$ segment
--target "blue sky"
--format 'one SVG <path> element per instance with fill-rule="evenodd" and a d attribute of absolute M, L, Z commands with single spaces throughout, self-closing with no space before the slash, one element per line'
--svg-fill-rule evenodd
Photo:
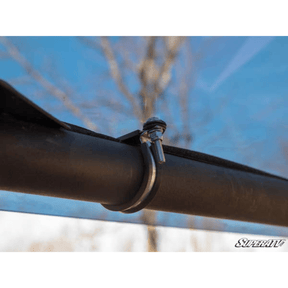
<path fill-rule="evenodd" d="M 197 88 L 202 95 L 209 98 L 210 106 L 219 99 L 228 95 L 232 95 L 233 99 L 225 110 L 214 120 L 214 128 L 218 131 L 216 127 L 221 127 L 226 122 L 233 124 L 231 128 L 231 133 L 235 135 L 231 140 L 235 146 L 243 142 L 243 147 L 248 146 L 255 141 L 262 141 L 264 143 L 263 148 L 250 163 L 244 163 L 259 168 L 264 169 L 262 158 L 266 155 L 277 154 L 278 142 L 279 137 L 287 139 L 285 127 L 287 128 L 287 117 L 288 91 L 286 81 L 288 74 L 288 57 L 287 52 L 288 39 L 284 37 L 227 37 L 227 47 L 231 46 L 223 61 L 221 57 L 225 52 L 225 48 L 218 54 L 220 59 L 212 69 L 207 68 L 200 77 L 200 84 Z M 227 149 L 220 149 L 221 153 L 221 157 L 233 159 L 237 161 L 229 152 L 235 153 L 235 150 Z M 226 143 L 225 147 L 230 146 L 232 149 L 231 143 L 227 143 L 228 138 L 224 139 Z M 238 46 L 233 44 L 237 42 Z M 273 161 L 270 157 L 269 161 Z"/>
<path fill-rule="evenodd" d="M 288 87 L 287 83 L 288 69 L 288 37 L 221 37 L 213 42 L 200 66 L 196 68 L 197 79 L 194 89 L 190 91 L 191 97 L 190 106 L 191 114 L 208 108 L 215 114 L 212 121 L 203 127 L 193 129 L 193 122 L 191 126 L 194 137 L 193 149 L 235 161 L 279 174 L 281 171 L 272 170 L 264 163 L 271 161 L 266 155 L 263 160 L 263 155 L 275 154 L 274 161 L 281 161 L 278 142 L 279 138 L 287 139 L 285 131 L 288 122 L 287 103 Z M 14 37 L 10 39 L 22 50 L 25 57 L 38 69 L 51 71 L 44 75 L 53 81 L 65 81 L 77 91 L 74 100 L 76 104 L 82 99 L 96 99 L 100 87 L 110 91 L 118 91 L 114 81 L 106 81 L 109 76 L 106 62 L 100 53 L 96 52 L 84 45 L 76 37 Z M 22 93 L 61 120 L 83 126 L 82 122 L 71 115 L 69 111 L 57 109 L 62 105 L 58 101 L 48 95 L 39 95 L 35 81 L 30 85 L 15 85 Z M 24 75 L 25 71 L 10 59 L 0 59 L 0 78 L 8 81 Z M 114 132 L 116 137 L 127 131 L 139 128 L 136 122 L 128 116 L 125 120 L 120 122 Z M 194 37 L 189 40 L 193 42 L 194 51 L 198 53 L 202 43 L 206 41 L 211 41 L 211 37 Z M 212 144 L 204 145 L 217 136 L 224 128 L 228 131 L 224 136 Z M 129 78 L 130 84 L 137 90 L 138 84 L 135 78 Z M 228 103 L 222 110 L 218 110 L 222 101 Z M 173 113 L 175 120 L 179 116 L 179 112 L 174 109 Z M 117 97 L 121 97 L 121 93 L 117 92 Z M 108 113 L 103 108 L 101 113 Z M 112 41 L 118 41 L 116 36 Z M 252 147 L 259 142 L 259 146 Z M 54 74 L 54 78 L 49 77 Z"/>
<path fill-rule="evenodd" d="M 288 87 L 287 83 L 288 75 L 288 37 L 224 37 L 214 41 L 204 60 L 196 69 L 197 80 L 193 89 L 189 92 L 190 100 L 189 104 L 192 120 L 194 114 L 204 111 L 210 111 L 214 115 L 207 125 L 198 127 L 191 119 L 191 127 L 194 138 L 191 149 L 245 164 L 269 172 L 288 177 L 287 163 L 284 159 L 279 141 L 288 141 L 287 131 L 288 125 Z M 98 95 L 100 88 L 109 92 L 117 89 L 113 81 L 106 81 L 109 77 L 107 63 L 100 54 L 85 46 L 76 37 L 17 37 L 11 39 L 21 50 L 27 59 L 39 70 L 49 70 L 44 76 L 55 82 L 67 83 L 78 93 L 72 94 L 73 100 L 76 104 L 82 99 L 92 100 Z M 40 94 L 36 83 L 31 80 L 31 85 L 14 85 L 20 92 L 56 117 L 63 121 L 83 126 L 82 122 L 65 109 L 59 109 L 61 103 L 46 94 Z M 5 58 L 0 60 L 0 78 L 9 82 L 25 75 L 25 71 L 14 61 Z M 116 122 L 114 137 L 139 128 L 136 121 L 127 114 L 123 121 Z M 196 52 L 205 41 L 211 41 L 210 37 L 189 38 Z M 96 214 L 106 215 L 100 219 L 121 219 L 117 216 L 105 210 L 97 204 L 100 210 Z M 129 78 L 133 88 L 137 91 L 138 83 L 134 78 Z M 171 91 L 171 106 L 175 107 L 176 96 Z M 174 107 L 172 111 L 175 120 L 179 116 L 179 112 Z M 103 108 L 100 113 L 109 113 Z M 100 127 L 100 132 L 105 134 L 105 130 Z M 118 90 L 116 97 L 122 98 Z M 160 212 L 159 219 L 165 218 Z M 117 37 L 112 40 L 117 42 Z M 4 49 L 0 46 L 0 52 Z"/>

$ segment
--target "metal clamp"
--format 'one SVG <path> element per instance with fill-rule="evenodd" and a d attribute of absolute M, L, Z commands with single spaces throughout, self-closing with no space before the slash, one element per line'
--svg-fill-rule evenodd
<path fill-rule="evenodd" d="M 121 142 L 131 144 L 140 144 L 142 153 L 144 159 L 144 163 L 145 169 L 144 176 L 140 188 L 137 192 L 132 199 L 125 203 L 118 205 L 112 205 L 102 204 L 106 209 L 114 211 L 119 211 L 123 213 L 133 213 L 138 211 L 144 208 L 150 201 L 146 204 L 148 198 L 155 185 L 156 178 L 157 172 L 157 163 L 161 164 L 165 162 L 165 158 L 162 146 L 163 136 L 167 126 L 165 122 L 156 117 L 152 117 L 145 122 L 143 126 L 143 131 L 137 130 L 126 135 L 122 136 L 118 138 Z"/>

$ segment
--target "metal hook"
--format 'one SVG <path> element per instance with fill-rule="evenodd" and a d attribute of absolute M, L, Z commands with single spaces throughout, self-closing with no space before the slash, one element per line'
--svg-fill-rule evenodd
<path fill-rule="evenodd" d="M 142 204 L 147 198 L 150 194 L 155 184 L 157 171 L 156 170 L 156 165 L 153 154 L 151 150 L 153 144 L 154 148 L 155 157 L 160 165 L 165 162 L 165 158 L 162 146 L 163 134 L 166 129 L 166 123 L 158 118 L 154 117 L 148 119 L 144 124 L 142 132 L 138 130 L 130 133 L 119 138 L 121 142 L 128 143 L 130 142 L 135 143 L 136 136 L 140 142 L 142 154 L 144 159 L 144 163 L 145 169 L 143 180 L 140 188 L 131 200 L 125 203 L 118 205 L 112 205 L 102 204 L 102 206 L 109 210 L 115 211 L 119 211 L 123 213 L 131 213 L 136 212 L 144 208 Z"/>
<path fill-rule="evenodd" d="M 110 205 L 102 204 L 106 209 L 114 211 L 120 211 L 124 213 L 133 213 L 128 211 L 132 209 L 134 213 L 134 208 L 138 206 L 146 199 L 153 187 L 155 182 L 156 176 L 156 165 L 154 159 L 154 158 L 150 149 L 150 143 L 148 142 L 143 142 L 145 143 L 141 143 L 141 150 L 143 155 L 145 168 L 144 177 L 140 188 L 133 198 L 129 201 L 120 205 Z"/>

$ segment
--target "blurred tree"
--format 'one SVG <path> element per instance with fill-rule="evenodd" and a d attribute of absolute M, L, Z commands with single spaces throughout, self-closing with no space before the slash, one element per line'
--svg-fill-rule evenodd
<path fill-rule="evenodd" d="M 93 70 L 91 79 L 85 79 L 85 87 L 89 81 L 94 83 L 93 98 L 80 93 L 72 82 L 65 80 L 66 76 L 58 69 L 57 64 L 39 67 L 33 64 L 33 48 L 25 46 L 25 40 L 20 45 L 21 39 L 0 37 L 0 60 L 12 59 L 24 69 L 25 75 L 8 81 L 13 85 L 32 84 L 29 88 L 35 88 L 38 95 L 44 95 L 48 100 L 52 95 L 61 104 L 58 108 L 68 110 L 89 129 L 119 136 L 134 129 L 137 124 L 139 129 L 145 120 L 151 116 L 156 115 L 164 119 L 170 128 L 165 132 L 164 143 L 191 149 L 193 137 L 197 129 L 197 139 L 201 138 L 201 151 L 222 139 L 219 149 L 232 151 L 234 155 L 238 151 L 242 159 L 230 159 L 250 165 L 253 158 L 259 169 L 276 171 L 287 177 L 287 146 L 287 139 L 281 138 L 279 160 L 275 161 L 275 154 L 262 150 L 270 145 L 265 138 L 258 140 L 251 141 L 250 120 L 254 121 L 251 114 L 260 103 L 260 99 L 253 102 L 256 88 L 263 92 L 254 80 L 260 78 L 261 86 L 266 82 L 273 87 L 273 93 L 272 102 L 258 111 L 257 117 L 259 122 L 281 106 L 285 107 L 286 99 L 277 88 L 279 79 L 276 73 L 277 85 L 273 85 L 272 77 L 273 71 L 266 78 L 254 72 L 253 84 L 254 90 L 250 88 L 234 97 L 239 89 L 235 80 L 230 91 L 224 92 L 226 96 L 200 97 L 194 89 L 194 84 L 200 72 L 209 66 L 213 70 L 217 65 L 230 67 L 229 58 L 223 56 L 229 49 L 222 51 L 224 46 L 229 48 L 226 42 L 228 37 L 222 37 L 219 45 L 215 45 L 219 37 L 78 37 L 78 43 L 83 48 L 80 52 L 96 64 L 98 72 Z M 148 251 L 157 251 L 158 235 L 154 226 L 156 214 L 145 210 L 142 216 L 143 223 L 148 224 Z M 203 127 L 212 121 L 217 112 L 218 119 L 222 117 L 221 129 L 211 134 L 211 127 Z M 279 127 L 282 136 L 286 127 L 287 120 L 275 120 L 274 128 Z M 233 38 L 232 43 L 244 43 L 239 50 L 243 52 L 246 60 L 247 51 L 243 51 L 243 47 L 248 47 L 245 39 L 238 39 Z M 192 237 L 191 241 L 194 251 L 201 250 L 201 240 Z M 234 109 L 231 105 L 228 113 L 221 113 L 231 99 L 234 99 Z M 50 249 L 35 244 L 31 249 L 37 250 Z M 93 231 L 84 239 L 94 239 L 97 232 Z M 214 226 L 222 224 L 214 219 L 210 224 Z M 251 82 L 251 74 L 247 79 L 238 83 Z M 194 227 L 192 216 L 188 227 Z M 213 110 L 209 105 L 209 100 L 213 100 Z M 242 93 L 247 96 L 241 103 Z M 253 53 L 259 50 L 249 47 Z M 56 106 L 52 106 L 47 110 L 52 111 Z M 207 246 L 214 242 L 208 239 Z M 240 131 L 240 125 L 246 126 Z M 260 41 L 257 37 L 252 42 Z M 124 130 L 120 127 L 123 121 Z M 202 87 L 206 84 L 198 82 Z M 49 61 L 53 55 L 48 55 Z M 285 65 L 285 58 L 281 59 Z M 212 87 L 203 87 L 208 90 Z M 239 60 L 238 53 L 235 57 Z M 281 97 L 277 98 L 277 92 Z M 61 238 L 58 242 L 63 242 Z"/>
<path fill-rule="evenodd" d="M 170 143 L 176 145 L 182 140 L 184 141 L 184 146 L 189 147 L 192 140 L 192 136 L 189 124 L 189 116 L 188 93 L 189 89 L 193 84 L 191 43 L 184 37 L 122 37 L 116 40 L 114 39 L 110 40 L 106 37 L 99 38 L 80 38 L 84 43 L 97 50 L 101 49 L 102 53 L 106 58 L 109 68 L 110 74 L 122 95 L 126 98 L 131 108 L 133 117 L 136 118 L 141 126 L 149 118 L 153 116 L 157 113 L 165 115 L 164 119 L 168 122 L 169 128 L 174 124 L 169 113 L 169 103 L 170 99 L 166 92 L 172 80 L 172 73 L 178 73 L 182 76 L 177 75 L 180 79 L 178 84 L 175 78 L 173 87 L 177 96 L 182 118 L 183 128 L 182 132 L 174 128 L 174 133 L 169 137 L 165 137 L 164 143 Z M 142 222 L 148 225 L 148 251 L 153 252 L 157 251 L 157 232 L 156 228 L 152 226 L 155 222 L 156 212 L 153 211 L 143 210 L 142 217 Z M 121 113 L 125 113 L 125 109 L 121 109 L 122 101 L 117 103 L 108 99 L 101 102 L 106 106 Z M 127 80 L 133 76 L 138 78 L 138 88 L 134 93 Z M 184 54 L 185 63 L 178 65 L 178 69 L 175 69 L 177 60 L 181 62 L 180 53 Z"/>
<path fill-rule="evenodd" d="M 93 49 L 97 53 L 101 52 L 106 61 L 109 74 L 103 72 L 103 78 L 110 83 L 112 79 L 116 88 L 108 91 L 101 87 L 97 88 L 97 97 L 91 101 L 84 98 L 79 105 L 74 104 L 72 95 L 76 93 L 73 89 L 71 83 L 64 84 L 57 77 L 57 71 L 52 71 L 47 78 L 47 70 L 41 71 L 33 66 L 24 56 L 20 48 L 9 39 L 4 37 L 0 37 L 0 42 L 6 50 L 0 56 L 13 58 L 41 88 L 45 92 L 59 100 L 65 108 L 69 110 L 74 116 L 81 120 L 87 128 L 98 131 L 103 122 L 91 121 L 86 112 L 92 105 L 98 111 L 104 107 L 110 111 L 114 118 L 123 115 L 137 121 L 140 127 L 149 117 L 157 115 L 163 118 L 168 124 L 169 128 L 165 134 L 164 144 L 168 144 L 190 148 L 193 138 L 191 124 L 195 127 L 196 123 L 203 125 L 211 120 L 212 112 L 205 108 L 192 116 L 190 112 L 189 98 L 196 79 L 196 67 L 201 67 L 200 63 L 209 52 L 209 46 L 219 38 L 215 37 L 203 38 L 198 49 L 194 49 L 192 38 L 172 37 L 78 37 L 81 43 Z M 148 227 L 148 251 L 157 251 L 157 230 L 152 226 L 155 222 L 156 212 L 143 210 L 142 220 Z M 105 129 L 111 132 L 113 128 L 111 121 L 106 122 Z M 26 77 L 16 81 L 30 81 Z M 175 112 L 180 116 L 174 117 Z"/>
<path fill-rule="evenodd" d="M 109 41 L 106 37 L 102 37 L 100 43 L 104 54 L 109 64 L 111 74 L 119 89 L 131 104 L 134 115 L 141 123 L 141 124 L 154 115 L 156 111 L 156 102 L 165 92 L 171 80 L 171 71 L 180 48 L 184 40 L 182 37 L 164 37 L 160 39 L 156 37 L 144 37 L 143 50 L 138 52 L 138 58 L 136 55 L 136 63 L 132 61 L 131 52 L 139 50 L 136 45 L 130 41 L 129 50 L 127 50 L 127 42 L 123 39 L 119 50 L 123 59 L 126 63 L 130 63 L 129 69 L 136 72 L 138 76 L 140 84 L 140 89 L 136 95 L 132 95 L 129 88 L 124 84 L 123 77 L 125 72 L 121 71 L 112 47 Z M 155 227 L 152 226 L 155 221 L 156 212 L 153 211 L 143 210 L 142 217 L 143 223 L 148 224 L 148 251 L 154 252 L 157 251 L 157 233 Z M 161 40 L 161 46 L 157 45 Z"/>

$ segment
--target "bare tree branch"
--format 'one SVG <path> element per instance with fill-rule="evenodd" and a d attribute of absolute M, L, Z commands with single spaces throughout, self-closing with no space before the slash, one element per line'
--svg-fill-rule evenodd
<path fill-rule="evenodd" d="M 184 147 L 188 149 L 192 141 L 192 137 L 190 129 L 189 117 L 190 113 L 189 104 L 189 92 L 194 85 L 196 77 L 192 77 L 193 67 L 192 50 L 191 52 L 190 45 L 186 45 L 184 46 L 185 57 L 186 67 L 187 67 L 181 74 L 179 92 L 179 103 L 181 111 L 182 120 L 183 126 L 182 130 L 183 129 L 181 137 L 184 141 Z"/>
<path fill-rule="evenodd" d="M 130 92 L 125 85 L 117 62 L 113 51 L 108 39 L 105 37 L 101 37 L 101 45 L 103 52 L 106 57 L 109 64 L 111 74 L 118 87 L 121 92 L 130 103 L 131 103 L 133 110 L 134 115 L 139 117 L 140 114 L 141 116 L 141 112 L 136 101 L 135 97 Z"/>
<path fill-rule="evenodd" d="M 155 60 L 156 56 L 156 52 L 155 48 L 156 42 L 157 37 L 147 37 L 147 50 L 146 55 L 142 61 L 139 67 L 139 78 L 142 86 L 139 95 L 141 99 L 142 109 L 142 117 L 141 122 L 144 122 L 147 118 L 151 117 L 155 109 L 155 101 L 157 97 L 154 90 L 155 80 L 158 76 L 159 70 Z"/>
<path fill-rule="evenodd" d="M 10 57 L 20 64 L 34 80 L 35 80 L 46 90 L 53 96 L 62 102 L 66 108 L 74 114 L 78 118 L 83 121 L 83 122 L 89 129 L 93 130 L 97 130 L 97 126 L 84 115 L 79 108 L 74 105 L 67 94 L 55 86 L 33 67 L 29 61 L 24 57 L 13 43 L 4 37 L 0 37 L 0 43 L 6 48 L 8 53 L 9 53 Z"/>
<path fill-rule="evenodd" d="M 125 69 L 126 67 L 128 71 L 133 73 L 135 75 L 139 74 L 138 73 L 138 69 L 137 65 L 140 64 L 137 62 L 138 59 L 135 57 L 139 49 L 137 46 L 136 41 L 132 41 L 133 37 L 121 37 L 121 41 L 115 44 L 115 48 L 120 55 L 122 56 L 123 60 L 123 64 L 122 64 Z M 131 52 L 131 46 L 135 46 L 135 51 L 134 48 Z M 135 59 L 136 58 L 136 61 L 134 61 L 133 60 L 133 55 Z"/>
<path fill-rule="evenodd" d="M 11 85 L 24 85 L 31 84 L 32 81 L 31 78 L 27 75 L 23 76 L 22 76 L 14 78 L 9 79 L 10 86 Z"/>
<path fill-rule="evenodd" d="M 131 115 L 131 110 L 127 109 L 123 104 L 113 99 L 108 99 L 110 100 L 103 98 L 105 99 L 100 99 L 98 102 L 100 105 L 108 108 L 119 114 L 125 115 L 126 117 L 130 115 Z"/>
<path fill-rule="evenodd" d="M 157 252 L 158 250 L 157 243 L 158 245 L 158 237 L 156 227 L 153 226 L 153 224 L 155 224 L 156 219 L 156 215 L 155 211 L 150 211 L 145 209 L 142 211 L 141 218 L 142 222 L 147 225 L 148 239 L 148 252 Z"/>
<path fill-rule="evenodd" d="M 101 51 L 102 48 L 100 43 L 90 39 L 91 38 L 85 37 L 79 37 L 78 35 L 77 39 L 78 39 L 85 44 L 91 48 L 95 49 L 93 50 L 97 50 Z"/>
<path fill-rule="evenodd" d="M 10 57 L 8 53 L 1 51 L 0 52 L 0 59 L 6 59 Z"/>
<path fill-rule="evenodd" d="M 148 118 L 154 113 L 155 107 L 155 102 L 161 94 L 163 94 L 169 83 L 171 79 L 171 70 L 177 54 L 179 48 L 183 41 L 183 37 L 170 37 L 164 38 L 165 40 L 166 55 L 165 56 L 162 65 L 157 64 L 158 54 L 157 56 L 156 41 L 159 43 L 158 38 L 160 37 L 146 37 L 147 47 L 146 56 L 141 61 L 139 67 L 139 78 L 142 86 L 139 95 L 141 99 L 142 107 L 142 117 L 141 122 L 145 121 Z M 164 53 L 159 53 L 159 55 L 162 59 Z"/>
<path fill-rule="evenodd" d="M 167 51 L 166 58 L 160 69 L 160 72 L 158 78 L 156 79 L 155 92 L 157 96 L 157 97 L 162 94 L 167 87 L 171 79 L 171 69 L 176 57 L 180 47 L 183 43 L 185 38 L 181 37 L 168 37 L 164 40 L 166 40 L 166 45 Z"/>

